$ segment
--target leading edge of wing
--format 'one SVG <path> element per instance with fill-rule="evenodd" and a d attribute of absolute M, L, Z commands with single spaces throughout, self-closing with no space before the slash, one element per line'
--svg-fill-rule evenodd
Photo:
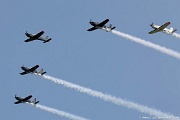
<path fill-rule="evenodd" d="M 22 101 L 26 101 L 30 99 L 32 96 L 33 95 L 29 95 L 29 96 L 23 99 Z"/>
<path fill-rule="evenodd" d="M 24 75 L 28 73 L 26 72 L 23 72 L 19 74 Z"/>
<path fill-rule="evenodd" d="M 99 28 L 93 27 L 87 30 L 88 31 L 92 31 L 97 29 Z"/>
<path fill-rule="evenodd" d="M 98 24 L 99 27 L 103 27 L 109 20 L 110 19 L 107 19 L 102 22 Z"/>
<path fill-rule="evenodd" d="M 32 72 L 38 68 L 39 66 L 40 65 L 36 65 L 29 70 L 31 72 Z"/>
<path fill-rule="evenodd" d="M 170 23 L 171 22 L 166 22 L 166 23 L 159 27 L 158 29 L 162 30 L 166 28 Z"/>
<path fill-rule="evenodd" d="M 26 42 L 34 41 L 31 39 L 27 39 L 27 40 L 24 41 Z"/>
<path fill-rule="evenodd" d="M 38 39 L 43 33 L 44 35 L 44 31 L 42 31 L 40 32 L 34 36 L 33 37 L 34 39 Z"/>
<path fill-rule="evenodd" d="M 149 34 L 153 34 L 160 31 L 160 29 L 158 28 L 156 29 L 155 29 L 149 32 Z"/>

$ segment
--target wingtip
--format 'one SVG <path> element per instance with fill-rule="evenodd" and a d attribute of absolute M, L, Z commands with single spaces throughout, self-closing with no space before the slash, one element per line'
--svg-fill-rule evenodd
<path fill-rule="evenodd" d="M 39 67 L 39 65 L 35 65 L 38 67 Z"/>

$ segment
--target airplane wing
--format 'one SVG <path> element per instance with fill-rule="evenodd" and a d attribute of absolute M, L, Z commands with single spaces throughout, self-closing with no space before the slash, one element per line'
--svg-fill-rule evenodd
<path fill-rule="evenodd" d="M 164 24 L 158 28 L 153 30 L 148 33 L 151 34 L 152 34 L 160 31 L 166 28 L 170 23 L 171 22 L 168 22 Z"/>
<path fill-rule="evenodd" d="M 30 99 L 32 96 L 33 95 L 29 95 L 29 96 L 23 99 L 22 101 L 26 101 Z"/>
<path fill-rule="evenodd" d="M 31 39 L 27 39 L 27 40 L 24 41 L 26 42 L 34 41 Z"/>
<path fill-rule="evenodd" d="M 99 28 L 93 27 L 87 30 L 88 31 L 92 31 L 97 29 Z"/>
<path fill-rule="evenodd" d="M 97 25 L 99 27 L 103 27 L 109 20 L 110 19 L 107 19 Z"/>
<path fill-rule="evenodd" d="M 18 102 L 14 102 L 14 104 L 18 104 L 23 102 L 21 101 L 16 101 Z"/>
<path fill-rule="evenodd" d="M 156 29 L 155 29 L 149 32 L 149 34 L 153 34 L 160 31 L 160 29 L 158 28 Z"/>
<path fill-rule="evenodd" d="M 29 74 L 26 72 L 21 72 L 23 73 L 19 73 L 22 75 Z"/>
<path fill-rule="evenodd" d="M 45 31 L 42 31 L 37 34 L 33 36 L 34 39 L 38 39 L 44 32 Z"/>
<path fill-rule="evenodd" d="M 29 69 L 30 72 L 32 72 L 36 70 L 39 66 L 40 65 L 37 65 Z"/>

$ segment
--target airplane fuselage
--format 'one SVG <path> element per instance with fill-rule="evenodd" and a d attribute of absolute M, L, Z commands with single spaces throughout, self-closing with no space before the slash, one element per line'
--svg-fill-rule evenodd
<path fill-rule="evenodd" d="M 171 27 L 170 29 L 166 28 L 165 28 L 159 31 L 169 34 L 175 33 L 174 32 L 178 30 L 174 29 Z M 160 27 L 160 26 L 154 24 L 150 26 L 153 27 L 151 28 L 156 29 Z"/>

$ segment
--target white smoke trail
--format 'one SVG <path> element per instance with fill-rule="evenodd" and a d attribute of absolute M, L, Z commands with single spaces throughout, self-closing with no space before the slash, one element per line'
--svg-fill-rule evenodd
<path fill-rule="evenodd" d="M 180 120 L 180 118 L 179 117 L 175 117 L 174 115 L 161 112 L 162 111 L 158 110 L 141 105 L 130 101 L 124 100 L 120 98 L 119 98 L 100 92 L 87 88 L 81 86 L 65 81 L 61 79 L 56 78 L 46 75 L 42 75 L 44 76 L 40 76 L 43 78 L 51 81 L 57 84 L 63 85 L 65 87 L 73 89 L 79 92 L 85 93 L 91 96 L 99 98 L 105 101 L 107 101 L 115 104 L 118 105 L 126 107 L 130 109 L 133 109 L 143 113 L 147 113 L 146 114 L 154 116 L 159 118 L 160 116 L 161 118 L 162 119 L 169 119 L 173 120 L 174 119 L 178 120 L 178 119 Z"/>
<path fill-rule="evenodd" d="M 148 41 L 146 41 L 142 39 L 138 38 L 134 36 L 132 36 L 128 34 L 123 33 L 115 30 L 112 30 L 112 33 L 117 35 L 123 37 L 132 41 L 143 45 L 154 49 L 158 51 L 166 54 L 176 58 L 179 59 L 180 59 L 180 53 L 176 51 L 169 49 L 165 47 L 163 47 L 159 45 L 157 45 Z M 176 35 L 175 33 L 174 35 Z"/>
<path fill-rule="evenodd" d="M 35 104 L 29 104 L 28 102 L 28 104 L 36 107 L 37 108 L 51 113 L 56 114 L 62 117 L 72 120 L 88 120 L 88 119 L 74 115 L 66 112 L 62 111 L 52 108 L 42 105 L 38 104 L 34 105 Z"/>
<path fill-rule="evenodd" d="M 172 36 L 174 36 L 178 38 L 180 38 L 180 34 L 176 33 L 173 33 Z"/>

